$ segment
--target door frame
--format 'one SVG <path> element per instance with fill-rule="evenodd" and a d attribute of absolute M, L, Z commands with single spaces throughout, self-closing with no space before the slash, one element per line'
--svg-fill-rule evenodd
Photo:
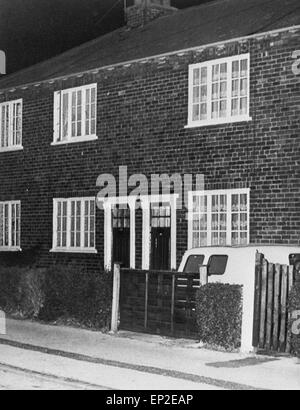
<path fill-rule="evenodd" d="M 141 198 L 142 205 L 143 209 L 143 249 L 142 270 L 149 270 L 150 268 L 151 237 L 151 203 L 169 203 L 171 208 L 171 270 L 176 270 L 177 266 L 177 200 L 179 196 L 178 194 L 173 194 L 169 195 L 159 195 L 145 196 Z"/>
<path fill-rule="evenodd" d="M 103 202 L 104 214 L 104 261 L 105 269 L 112 270 L 113 229 L 112 226 L 112 210 L 113 206 L 122 204 L 124 205 L 128 205 L 130 209 L 130 269 L 136 269 L 136 203 L 139 199 L 142 209 L 142 224 L 143 228 L 142 243 L 142 270 L 150 270 L 151 233 L 150 221 L 151 205 L 153 203 L 169 203 L 171 208 L 171 269 L 176 271 L 177 265 L 177 201 L 180 195 L 176 194 L 171 194 L 169 195 L 156 195 L 138 196 L 118 197 L 104 198 Z"/>
<path fill-rule="evenodd" d="M 130 210 L 130 268 L 135 270 L 136 262 L 135 247 L 136 243 L 135 220 L 135 209 L 136 197 L 116 197 L 112 198 L 107 198 L 103 201 L 104 215 L 104 263 L 105 269 L 110 270 L 112 269 L 113 249 L 113 233 L 112 214 L 112 210 L 115 205 L 125 205 L 129 206 Z"/>

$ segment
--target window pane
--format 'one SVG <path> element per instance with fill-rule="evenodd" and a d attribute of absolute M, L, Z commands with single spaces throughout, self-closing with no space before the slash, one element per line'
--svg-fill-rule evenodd
<path fill-rule="evenodd" d="M 207 84 L 207 67 L 203 67 L 201 70 L 201 84 Z"/>
<path fill-rule="evenodd" d="M 231 244 L 235 245 L 242 244 L 248 241 L 249 234 L 248 199 L 248 193 L 232 194 L 230 189 L 227 194 L 223 193 L 209 193 L 205 195 L 193 195 L 192 223 L 192 241 L 193 247 L 202 246 L 226 246 Z"/>
<path fill-rule="evenodd" d="M 221 63 L 220 72 L 220 79 L 223 80 L 225 80 L 223 79 L 227 80 L 227 63 L 223 63 L 222 65 Z"/>
<path fill-rule="evenodd" d="M 239 113 L 239 99 L 236 99 L 232 100 L 232 116 L 237 116 Z"/>
<path fill-rule="evenodd" d="M 200 117 L 200 114 L 199 109 L 200 109 L 199 105 L 194 105 L 193 108 L 193 121 L 199 121 Z"/>
<path fill-rule="evenodd" d="M 0 205 L 0 247 L 14 248 L 20 247 L 20 218 L 21 214 L 20 209 L 20 204 L 16 202 L 2 202 Z"/>
<path fill-rule="evenodd" d="M 13 147 L 21 145 L 22 135 L 22 103 L 19 101 L 10 101 L 9 103 L 0 103 L 0 148 L 6 148 Z"/>
<path fill-rule="evenodd" d="M 218 106 L 219 108 L 218 102 L 214 102 L 213 104 L 212 102 L 212 118 L 214 119 L 218 118 Z"/>
<path fill-rule="evenodd" d="M 238 61 L 234 61 L 232 64 L 232 77 L 235 78 L 239 77 L 239 63 Z"/>
<path fill-rule="evenodd" d="M 248 61 L 246 58 L 245 60 L 241 60 L 241 77 L 248 77 Z"/>
<path fill-rule="evenodd" d="M 10 231 L 11 237 L 11 246 L 16 246 L 16 209 L 15 204 L 12 204 L 11 207 L 11 219 L 10 223 L 11 227 L 11 233 Z"/>
<path fill-rule="evenodd" d="M 77 94 L 77 135 L 78 137 L 82 135 L 82 91 L 78 91 Z"/>
<path fill-rule="evenodd" d="M 240 116 L 238 115 L 244 116 L 248 114 L 248 75 L 249 77 L 248 68 L 248 60 L 244 58 L 244 60 L 233 62 L 232 69 L 233 69 L 232 74 L 232 113 L 231 111 L 232 116 Z"/>
<path fill-rule="evenodd" d="M 191 255 L 188 259 L 184 268 L 184 273 L 197 273 L 197 275 L 200 271 L 200 267 L 203 265 L 204 259 L 204 255 Z"/>
<path fill-rule="evenodd" d="M 0 203 L 0 247 L 3 247 L 4 243 L 4 208 L 3 204 Z"/>
<path fill-rule="evenodd" d="M 242 79 L 240 82 L 240 95 L 242 96 L 246 96 L 247 94 L 247 79 Z"/>
<path fill-rule="evenodd" d="M 21 141 L 22 125 L 22 107 L 21 103 L 19 103 L 17 104 L 16 117 L 16 145 L 21 145 Z"/>
<path fill-rule="evenodd" d="M 193 76 L 193 84 L 195 85 L 199 85 L 200 83 L 200 70 L 198 69 L 194 69 Z"/>
<path fill-rule="evenodd" d="M 197 248 L 200 247 L 200 236 L 199 232 L 193 232 L 193 248 Z"/>
<path fill-rule="evenodd" d="M 222 82 L 220 85 L 220 94 L 221 98 L 226 98 L 227 96 L 227 82 Z"/>
<path fill-rule="evenodd" d="M 9 246 L 9 205 L 7 204 L 5 204 L 4 215 L 5 222 L 4 233 L 4 246 Z"/>
<path fill-rule="evenodd" d="M 242 115 L 246 115 L 248 110 L 248 99 L 246 98 L 242 98 L 241 101 L 240 110 L 240 114 Z"/>
<path fill-rule="evenodd" d="M 197 104 L 199 103 L 200 95 L 200 88 L 198 87 L 194 87 L 193 92 L 193 101 L 196 105 Z"/>
<path fill-rule="evenodd" d="M 226 101 L 221 101 L 220 104 L 220 117 L 223 118 L 227 116 L 227 101 L 225 100 Z"/>
<path fill-rule="evenodd" d="M 213 67 L 212 74 L 212 78 L 213 82 L 219 81 L 220 77 L 220 66 L 218 65 L 214 65 Z"/>
<path fill-rule="evenodd" d="M 209 275 L 222 275 L 225 273 L 228 261 L 228 256 L 226 255 L 213 255 L 212 257 L 211 255 L 208 265 L 208 271 Z"/>
<path fill-rule="evenodd" d="M 62 209 L 62 247 L 66 247 L 67 245 L 67 202 L 63 202 Z"/>
<path fill-rule="evenodd" d="M 201 89 L 201 102 L 206 101 L 207 101 L 207 86 L 202 86 Z"/>
<path fill-rule="evenodd" d="M 63 94 L 63 120 L 62 118 L 63 126 L 63 130 L 62 134 L 63 136 L 63 140 L 67 139 L 68 135 L 69 117 L 68 119 L 69 113 L 69 95 L 67 94 Z"/>

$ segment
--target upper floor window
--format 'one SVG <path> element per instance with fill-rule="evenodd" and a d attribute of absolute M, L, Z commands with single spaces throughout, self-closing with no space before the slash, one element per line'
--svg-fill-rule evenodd
<path fill-rule="evenodd" d="M 247 121 L 251 120 L 249 113 L 250 101 L 250 54 L 246 54 L 217 60 L 191 65 L 189 71 L 189 112 L 188 127 L 202 126 L 243 121 Z"/>
<path fill-rule="evenodd" d="M 206 191 L 190 192 L 189 205 L 189 248 L 194 248 L 212 246 L 230 246 L 245 245 L 249 244 L 250 238 L 249 221 L 250 193 L 250 189 L 239 189 L 237 190 Z"/>
<path fill-rule="evenodd" d="M 11 201 L 7 202 L 0 202 L 0 250 L 10 251 L 11 250 L 20 250 L 20 233 L 21 229 L 20 227 L 21 209 L 21 205 L 20 201 Z"/>
<path fill-rule="evenodd" d="M 74 88 L 56 92 L 54 94 L 54 139 L 53 144 L 59 144 L 84 141 L 97 139 L 96 131 L 97 103 L 97 84 L 93 84 L 85 86 Z"/>
<path fill-rule="evenodd" d="M 22 100 L 17 100 L 13 101 L 7 102 L 0 104 L 0 151 L 8 151 L 13 150 L 22 149 Z"/>
<path fill-rule="evenodd" d="M 70 199 L 54 199 L 53 226 L 53 251 L 84 252 L 96 252 L 95 245 L 95 209 L 96 205 L 95 198 L 74 198 Z"/>

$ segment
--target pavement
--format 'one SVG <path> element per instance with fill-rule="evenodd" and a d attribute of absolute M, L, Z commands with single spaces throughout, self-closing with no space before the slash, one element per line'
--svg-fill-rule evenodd
<path fill-rule="evenodd" d="M 247 390 L 253 389 L 276 390 L 300 390 L 300 364 L 297 359 L 288 357 L 270 357 L 211 351 L 202 348 L 192 340 L 172 339 L 149 335 L 121 332 L 116 335 L 102 333 L 68 327 L 46 325 L 34 322 L 12 320 L 8 319 L 7 324 L 7 335 L 0 335 L 0 379 L 2 383 L 1 371 L 9 370 L 19 374 L 27 372 L 28 377 L 45 377 L 44 382 L 50 386 L 61 383 L 73 387 L 91 389 L 148 390 Z"/>

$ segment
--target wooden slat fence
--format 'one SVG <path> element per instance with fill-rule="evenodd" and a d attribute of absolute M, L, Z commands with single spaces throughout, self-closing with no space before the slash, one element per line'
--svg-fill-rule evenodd
<path fill-rule="evenodd" d="M 172 336 L 176 337 L 197 338 L 196 313 L 195 315 L 196 301 L 196 293 L 200 283 L 199 274 L 185 274 L 176 272 L 154 271 L 148 271 L 121 269 L 121 275 L 120 298 L 120 329 L 133 331 Z"/>
<path fill-rule="evenodd" d="M 258 253 L 256 259 L 256 272 L 254 320 L 254 329 L 253 346 L 259 350 L 269 352 L 291 353 L 291 336 L 288 329 L 289 316 L 288 307 L 288 298 L 294 282 L 294 267 L 290 266 L 270 263 L 265 259 L 264 255 Z"/>

